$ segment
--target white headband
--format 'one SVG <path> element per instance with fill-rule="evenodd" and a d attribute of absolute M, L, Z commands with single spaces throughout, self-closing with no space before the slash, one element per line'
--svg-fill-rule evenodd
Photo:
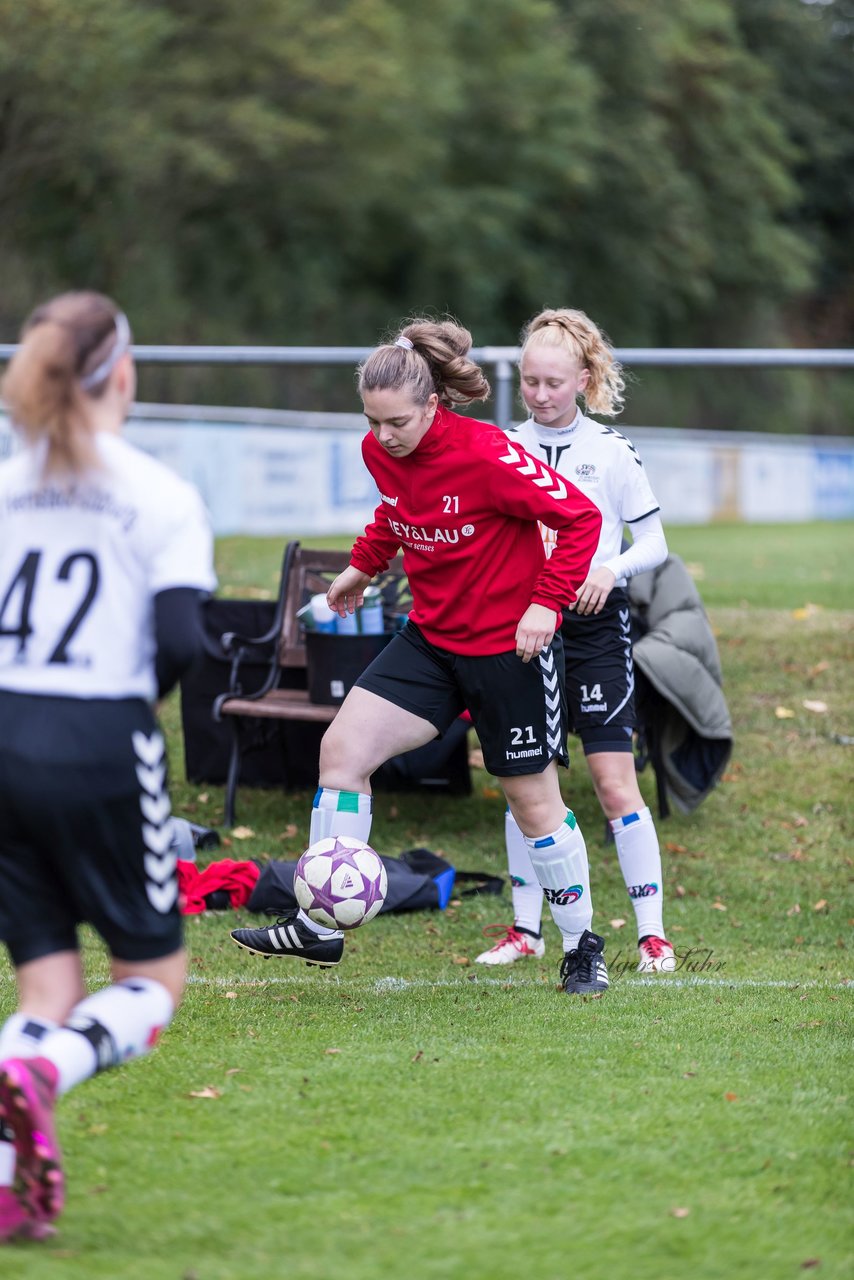
<path fill-rule="evenodd" d="M 414 350 L 414 345 L 408 337 L 401 335 L 395 341 L 394 345 L 408 350 Z"/>
<path fill-rule="evenodd" d="M 130 344 L 130 328 L 129 323 L 123 312 L 117 312 L 115 319 L 116 339 L 113 346 L 108 354 L 95 369 L 80 379 L 80 385 L 85 390 L 91 390 L 106 380 L 121 357 L 128 349 Z"/>

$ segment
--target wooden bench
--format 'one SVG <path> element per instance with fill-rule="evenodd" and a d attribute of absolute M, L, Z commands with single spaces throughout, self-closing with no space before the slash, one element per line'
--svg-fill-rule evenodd
<path fill-rule="evenodd" d="M 313 595 L 326 592 L 331 582 L 350 562 L 350 551 L 303 548 L 298 541 L 291 541 L 285 547 L 273 624 L 263 636 L 249 637 L 232 632 L 225 633 L 220 640 L 222 650 L 230 660 L 229 689 L 214 700 L 213 719 L 230 724 L 231 736 L 225 800 L 225 823 L 234 826 L 236 792 L 238 787 L 241 761 L 241 719 L 256 718 L 329 724 L 334 718 L 339 707 L 310 702 L 308 689 L 278 687 L 284 669 L 307 669 L 305 631 L 299 613 Z M 402 565 L 402 558 L 398 557 L 384 574 L 373 580 L 385 597 L 398 601 L 401 612 L 407 612 L 411 601 Z M 269 650 L 269 668 L 261 687 L 247 694 L 241 686 L 241 665 L 251 653 L 256 664 L 259 650 Z"/>

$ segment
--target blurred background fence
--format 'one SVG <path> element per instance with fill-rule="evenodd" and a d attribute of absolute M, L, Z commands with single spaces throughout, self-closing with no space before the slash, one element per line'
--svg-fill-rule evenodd
<path fill-rule="evenodd" d="M 321 535 L 356 532 L 372 517 L 377 493 L 363 465 L 359 446 L 366 424 L 361 414 L 331 411 L 139 403 L 127 428 L 129 438 L 195 483 L 205 497 L 217 534 L 289 535 L 296 533 Z M 821 436 L 701 429 L 675 424 L 619 423 L 619 429 L 639 446 L 666 522 L 698 524 L 721 520 L 790 521 L 854 518 L 854 436 Z M 637 366 L 667 368 L 854 369 L 854 350 L 744 349 L 618 349 L 618 356 L 630 372 Z M 138 346 L 133 349 L 139 365 L 261 366 L 346 367 L 348 375 L 372 348 Z M 503 426 L 520 417 L 513 387 L 518 348 L 474 348 L 473 355 L 489 372 L 493 386 L 492 417 Z M 14 446 L 8 421 L 0 417 L 0 457 Z M 14 346 L 0 346 L 0 359 L 9 357 Z"/>

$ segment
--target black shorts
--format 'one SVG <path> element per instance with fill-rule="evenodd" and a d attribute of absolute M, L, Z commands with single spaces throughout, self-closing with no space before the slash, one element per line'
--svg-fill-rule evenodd
<path fill-rule="evenodd" d="M 572 610 L 565 613 L 561 631 L 564 642 L 566 686 L 571 731 L 580 737 L 586 753 L 601 751 L 632 751 L 632 730 L 635 726 L 634 679 L 629 602 L 624 588 L 613 588 L 600 614 L 578 615 Z"/>
<path fill-rule="evenodd" d="M 455 655 L 430 643 L 410 620 L 358 679 L 357 685 L 432 723 L 441 735 L 465 709 L 469 710 L 480 741 L 486 769 L 496 777 L 541 773 L 553 758 L 566 766 L 566 703 L 564 686 L 562 642 L 558 633 L 546 653 L 526 664 L 513 651 L 484 656 Z"/>
<path fill-rule="evenodd" d="M 165 746 L 149 706 L 142 700 L 113 701 L 20 695 L 0 691 L 0 933 L 15 965 L 77 947 L 77 925 L 87 921 L 100 933 L 114 958 L 129 962 L 165 957 L 182 947 L 182 932 L 169 797 L 166 788 Z"/>

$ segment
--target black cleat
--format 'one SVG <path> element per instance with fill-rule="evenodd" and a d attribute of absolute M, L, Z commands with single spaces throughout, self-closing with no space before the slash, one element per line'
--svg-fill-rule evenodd
<path fill-rule="evenodd" d="M 320 936 L 300 922 L 298 912 L 294 911 L 279 918 L 275 925 L 259 928 L 245 928 L 233 930 L 230 935 L 238 946 L 266 959 L 273 957 L 290 957 L 304 960 L 307 964 L 322 967 L 329 967 L 339 964 L 343 954 L 344 940 L 340 934 Z"/>
<path fill-rule="evenodd" d="M 566 994 L 597 995 L 607 990 L 609 985 L 605 960 L 603 955 L 605 943 L 603 938 L 586 930 L 582 934 L 577 948 L 565 953 L 560 970 L 560 979 Z"/>

